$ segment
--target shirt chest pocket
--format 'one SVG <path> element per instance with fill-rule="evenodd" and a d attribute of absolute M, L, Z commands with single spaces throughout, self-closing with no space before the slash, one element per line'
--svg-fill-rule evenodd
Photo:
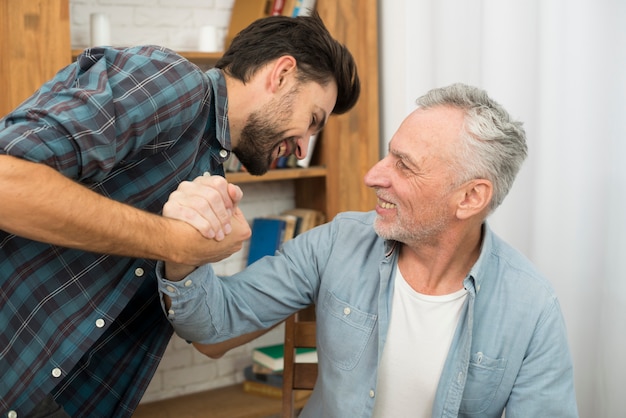
<path fill-rule="evenodd" d="M 318 354 L 322 355 L 340 369 L 347 370 L 353 369 L 358 362 L 370 340 L 377 319 L 376 315 L 358 309 L 327 291 L 318 310 L 318 325 L 317 330 L 319 343 Z"/>
<path fill-rule="evenodd" d="M 506 359 L 495 359 L 485 356 L 481 351 L 472 355 L 469 364 L 468 373 L 461 404 L 459 412 L 465 414 L 480 414 L 489 408 L 500 386 L 506 367 Z"/>

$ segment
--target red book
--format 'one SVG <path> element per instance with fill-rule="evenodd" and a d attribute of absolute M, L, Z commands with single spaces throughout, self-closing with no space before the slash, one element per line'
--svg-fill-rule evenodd
<path fill-rule="evenodd" d="M 285 4 L 285 0 L 274 0 L 273 3 L 270 13 L 271 16 L 276 16 L 281 15 Z"/>

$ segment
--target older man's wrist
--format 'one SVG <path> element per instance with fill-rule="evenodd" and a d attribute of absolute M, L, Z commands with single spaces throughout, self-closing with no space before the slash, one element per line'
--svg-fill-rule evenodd
<path fill-rule="evenodd" d="M 197 269 L 197 266 L 192 266 L 181 264 L 166 262 L 164 268 L 164 278 L 170 281 L 179 281 L 183 279 Z"/>

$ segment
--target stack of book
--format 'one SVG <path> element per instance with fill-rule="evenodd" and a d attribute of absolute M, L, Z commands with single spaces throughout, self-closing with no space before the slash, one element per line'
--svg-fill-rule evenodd
<path fill-rule="evenodd" d="M 282 398 L 283 373 L 284 361 L 284 347 L 283 343 L 255 348 L 252 354 L 252 365 L 247 366 L 244 370 L 244 375 L 243 390 L 246 392 L 270 397 L 279 399 Z M 299 362 L 317 362 L 317 353 L 315 348 L 300 348 L 296 350 L 296 357 Z M 309 395 L 306 391 L 297 391 L 295 394 L 296 400 L 302 399 Z"/>
<path fill-rule="evenodd" d="M 247 264 L 248 265 L 267 255 L 274 255 L 284 242 L 318 225 L 324 223 L 325 219 L 324 215 L 320 212 L 312 209 L 296 208 L 295 209 L 287 210 L 278 215 L 259 217 L 253 219 L 251 230 L 251 236 Z"/>
<path fill-rule="evenodd" d="M 260 347 L 253 350 L 252 359 L 253 365 L 258 366 L 255 370 L 258 372 L 275 373 L 282 373 L 284 366 L 284 344 L 283 343 Z M 306 363 L 317 363 L 317 353 L 315 348 L 298 348 L 296 351 L 296 358 L 297 362 Z"/>

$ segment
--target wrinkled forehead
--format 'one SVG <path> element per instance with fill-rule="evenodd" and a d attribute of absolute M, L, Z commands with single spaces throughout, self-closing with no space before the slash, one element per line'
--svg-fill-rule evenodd
<path fill-rule="evenodd" d="M 394 135 L 389 147 L 393 146 L 403 148 L 405 153 L 413 149 L 432 152 L 436 154 L 446 153 L 458 147 L 464 124 L 464 112 L 456 108 L 444 106 L 440 106 L 426 109 L 418 108 L 409 114 L 401 124 L 398 130 Z"/>

